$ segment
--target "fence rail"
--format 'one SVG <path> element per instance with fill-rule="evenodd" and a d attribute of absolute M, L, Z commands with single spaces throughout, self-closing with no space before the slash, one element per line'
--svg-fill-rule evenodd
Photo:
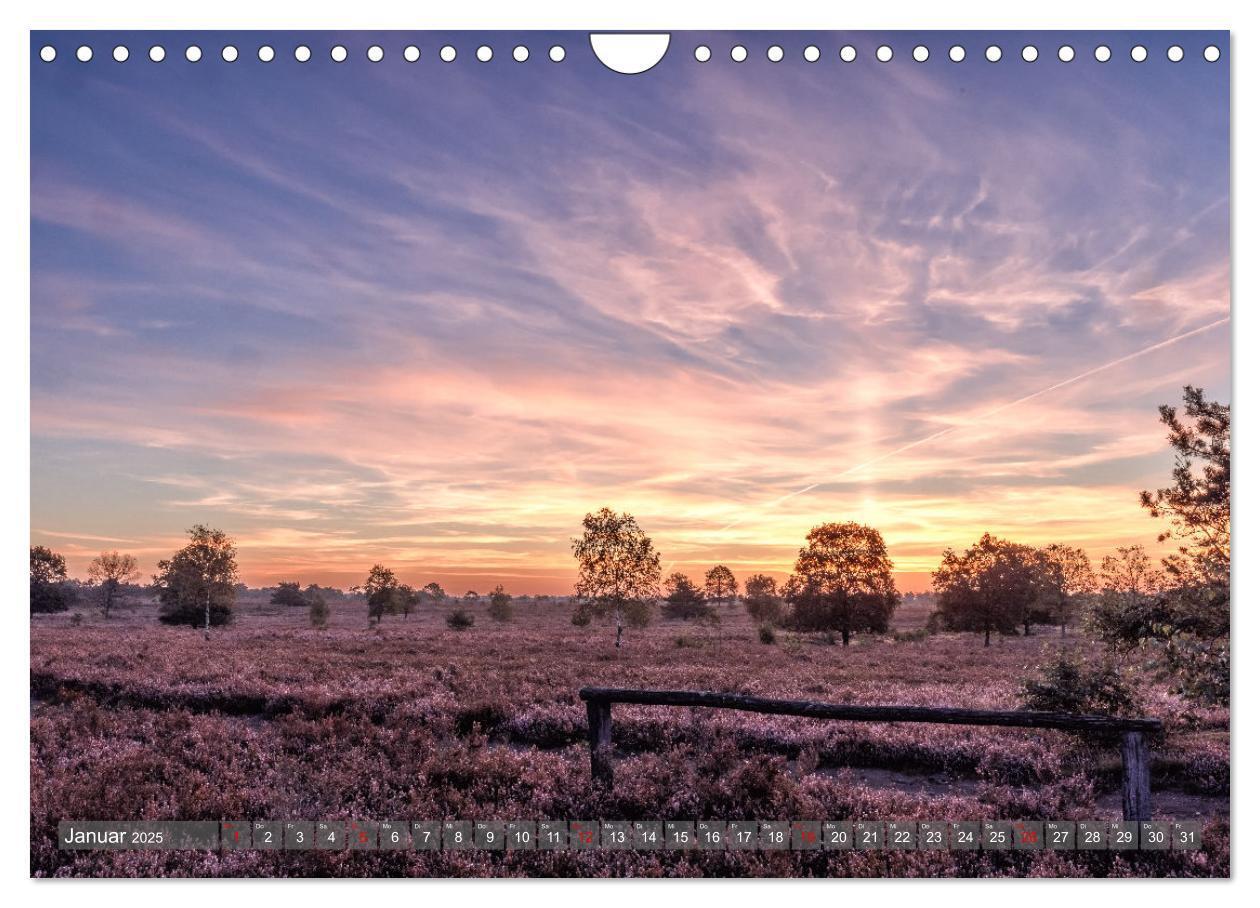
<path fill-rule="evenodd" d="M 1149 750 L 1146 736 L 1160 732 L 1163 724 L 1154 718 L 1133 718 L 1032 711 L 1001 711 L 909 706 L 866 706 L 764 698 L 725 693 L 678 690 L 648 690 L 593 687 L 580 689 L 579 697 L 587 703 L 592 778 L 610 785 L 614 777 L 611 756 L 612 725 L 611 704 L 717 708 L 819 719 L 866 722 L 904 722 L 1034 728 L 1118 733 L 1121 737 L 1121 757 L 1123 769 L 1122 804 L 1125 820 L 1149 820 L 1151 815 Z"/>

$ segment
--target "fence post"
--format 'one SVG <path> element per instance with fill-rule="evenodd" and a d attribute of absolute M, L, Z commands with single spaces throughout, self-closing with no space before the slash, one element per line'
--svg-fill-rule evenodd
<path fill-rule="evenodd" d="M 1123 734 L 1121 753 L 1123 769 L 1122 790 L 1122 807 L 1124 820 L 1129 821 L 1151 820 L 1152 811 L 1151 802 L 1149 752 L 1145 734 L 1138 731 L 1130 731 Z"/>
<path fill-rule="evenodd" d="M 613 778 L 613 768 L 611 756 L 612 725 L 611 720 L 611 701 L 604 699 L 589 699 L 587 703 L 588 727 L 588 737 L 591 753 L 591 773 L 594 781 L 611 785 Z"/>

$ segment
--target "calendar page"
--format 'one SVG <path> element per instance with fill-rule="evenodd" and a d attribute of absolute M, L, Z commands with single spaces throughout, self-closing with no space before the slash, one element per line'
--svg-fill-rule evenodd
<path fill-rule="evenodd" d="M 37 877 L 1226 877 L 1230 876 L 1230 33 L 1197 31 L 1019 32 L 356 32 L 240 30 L 30 32 L 30 875 Z"/>

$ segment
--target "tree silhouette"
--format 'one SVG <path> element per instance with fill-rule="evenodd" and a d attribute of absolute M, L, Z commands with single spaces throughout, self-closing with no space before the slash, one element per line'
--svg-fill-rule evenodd
<path fill-rule="evenodd" d="M 399 583 L 393 571 L 380 564 L 374 564 L 370 570 L 368 577 L 363 585 L 362 590 L 367 600 L 369 619 L 379 625 L 383 615 L 395 609 Z"/>
<path fill-rule="evenodd" d="M 578 580 L 575 586 L 578 608 L 577 618 L 612 615 L 616 629 L 615 647 L 620 648 L 625 624 L 642 625 L 649 621 L 651 604 L 657 595 L 660 576 L 660 562 L 651 540 L 639 527 L 633 516 L 627 513 L 617 514 L 606 507 L 583 518 L 583 536 L 572 540 L 572 549 L 578 564 Z"/>
<path fill-rule="evenodd" d="M 844 646 L 848 646 L 853 633 L 864 631 L 884 632 L 899 600 L 892 576 L 892 567 L 882 535 L 873 528 L 853 522 L 824 524 L 813 528 L 807 536 L 807 545 L 799 551 L 794 571 L 785 588 L 785 597 L 792 607 L 789 622 L 800 630 L 840 630 Z"/>
<path fill-rule="evenodd" d="M 1089 558 L 1083 550 L 1054 542 L 1037 551 L 1040 568 L 1041 595 L 1060 625 L 1061 635 L 1066 636 L 1067 623 L 1072 612 L 1095 589 L 1096 581 Z"/>
<path fill-rule="evenodd" d="M 1037 568 L 1032 550 L 985 533 L 979 541 L 960 555 L 950 548 L 944 552 L 941 565 L 933 574 L 933 588 L 937 596 L 937 607 L 947 627 L 958 630 L 983 631 L 985 647 L 990 645 L 991 632 L 1014 633 L 1037 595 L 1039 584 Z"/>
<path fill-rule="evenodd" d="M 776 580 L 771 576 L 759 573 L 751 575 L 745 580 L 745 593 L 744 598 L 745 606 L 749 614 L 755 621 L 762 622 L 777 623 L 781 618 L 782 604 Z"/>
<path fill-rule="evenodd" d="M 1145 639 L 1155 634 L 1155 628 L 1170 619 L 1166 604 L 1164 575 L 1155 568 L 1153 560 L 1140 544 L 1118 548 L 1101 560 L 1100 591 L 1089 618 L 1089 627 L 1092 633 L 1113 649 L 1127 649 L 1137 646 Z"/>
<path fill-rule="evenodd" d="M 704 593 L 682 572 L 673 572 L 665 579 L 664 586 L 665 597 L 662 612 L 669 619 L 689 620 L 708 617 L 712 608 L 706 603 Z"/>
<path fill-rule="evenodd" d="M 109 617 L 121 585 L 138 579 L 140 575 L 136 559 L 130 555 L 115 551 L 99 554 L 89 565 L 88 576 L 93 583 L 99 584 L 101 592 L 102 611 L 105 618 Z"/>
<path fill-rule="evenodd" d="M 1153 492 L 1141 491 L 1138 501 L 1153 516 L 1170 522 L 1158 540 L 1177 539 L 1177 551 L 1163 559 L 1164 577 L 1152 581 L 1149 559 L 1135 555 L 1103 562 L 1104 593 L 1091 616 L 1091 628 L 1105 641 L 1116 648 L 1154 647 L 1180 693 L 1210 702 L 1230 702 L 1230 494 L 1230 405 L 1207 401 L 1201 388 L 1183 388 L 1184 419 L 1174 406 L 1161 406 L 1158 411 L 1174 453 L 1171 486 Z"/>
<path fill-rule="evenodd" d="M 423 595 L 408 584 L 399 584 L 394 594 L 394 600 L 398 610 L 402 612 L 404 620 L 408 620 L 411 613 L 419 604 Z"/>
<path fill-rule="evenodd" d="M 724 565 L 717 565 L 706 572 L 704 591 L 706 598 L 726 605 L 738 595 L 738 585 L 732 571 Z"/>
<path fill-rule="evenodd" d="M 1170 520 L 1171 528 L 1160 535 L 1160 542 L 1173 537 L 1186 541 L 1179 548 L 1169 572 L 1178 577 L 1190 576 L 1201 582 L 1228 584 L 1230 560 L 1230 429 L 1230 405 L 1205 401 L 1203 389 L 1186 386 L 1182 392 L 1187 423 L 1179 417 L 1174 406 L 1163 405 L 1159 409 L 1161 421 L 1170 429 L 1168 439 L 1175 452 L 1172 485 L 1154 492 L 1144 491 L 1140 494 L 1141 504 L 1155 517 Z"/>
<path fill-rule="evenodd" d="M 496 585 L 490 596 L 489 611 L 489 617 L 493 620 L 501 623 L 510 621 L 512 617 L 512 610 L 511 605 L 512 599 L 511 595 L 507 593 L 502 585 Z"/>
<path fill-rule="evenodd" d="M 236 553 L 233 541 L 222 531 L 198 524 L 188 531 L 190 542 L 170 559 L 158 562 L 158 573 L 154 577 L 154 586 L 160 602 L 159 619 L 168 624 L 203 625 L 208 639 L 210 627 L 225 625 L 231 621 L 235 602 L 237 576 Z"/>
<path fill-rule="evenodd" d="M 73 602 L 75 597 L 74 591 L 67 581 L 67 572 L 64 557 L 43 546 L 30 546 L 30 613 L 48 613 L 66 611 Z"/>
<path fill-rule="evenodd" d="M 270 598 L 270 603 L 274 605 L 280 605 L 288 607 L 299 607 L 307 605 L 307 600 L 300 587 L 300 582 L 283 582 L 278 583 Z"/>
<path fill-rule="evenodd" d="M 329 606 L 323 594 L 315 590 L 306 594 L 305 599 L 309 605 L 309 619 L 312 626 L 318 629 L 326 627 L 329 616 Z"/>
<path fill-rule="evenodd" d="M 1194 625 L 1194 633 L 1217 637 L 1229 634 L 1231 543 L 1230 497 L 1231 493 L 1230 405 L 1206 401 L 1203 390 L 1189 386 L 1183 390 L 1184 422 L 1173 405 L 1159 407 L 1160 419 L 1169 430 L 1168 440 L 1175 452 L 1171 486 L 1154 492 L 1140 492 L 1140 501 L 1153 517 L 1169 520 L 1170 527 L 1159 535 L 1159 540 L 1177 539 L 1177 551 L 1163 560 L 1185 622 Z"/>

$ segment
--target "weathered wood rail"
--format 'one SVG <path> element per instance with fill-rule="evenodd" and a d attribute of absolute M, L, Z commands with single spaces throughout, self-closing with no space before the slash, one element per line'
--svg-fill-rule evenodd
<path fill-rule="evenodd" d="M 910 706 L 865 706 L 764 698 L 735 694 L 677 690 L 648 690 L 609 688 L 582 688 L 578 695 L 586 702 L 592 778 L 607 785 L 613 781 L 611 705 L 615 703 L 641 705 L 715 708 L 820 719 L 865 722 L 913 722 L 962 725 L 976 725 L 1105 732 L 1120 734 L 1123 772 L 1122 807 L 1125 820 L 1150 820 L 1151 812 L 1149 750 L 1146 736 L 1161 732 L 1161 721 L 1151 718 L 1132 718 L 1031 711 L 1002 711 Z"/>

